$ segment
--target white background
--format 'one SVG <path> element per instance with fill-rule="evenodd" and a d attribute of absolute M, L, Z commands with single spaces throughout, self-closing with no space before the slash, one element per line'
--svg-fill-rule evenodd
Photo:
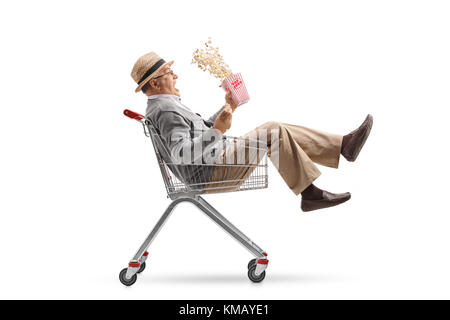
<path fill-rule="evenodd" d="M 0 6 L 1 55 L 0 64 L 0 144 L 1 148 L 0 187 L 0 298 L 110 298 L 181 299 L 450 298 L 450 219 L 448 207 L 448 120 L 450 73 L 450 4 L 446 1 L 389 1 L 3 1 Z M 189 203 L 180 205 L 151 247 L 147 268 L 133 287 L 126 288 L 118 281 L 118 272 L 123 269 L 169 203 L 151 145 L 137 124 L 121 115 L 124 107 L 143 113 L 147 102 L 143 94 L 134 94 L 135 84 L 129 75 L 136 58 L 152 50 L 167 60 L 173 59 L 183 102 L 207 118 L 223 104 L 224 93 L 216 79 L 190 64 L 193 50 L 202 46 L 210 35 L 234 72 L 242 72 L 252 100 L 235 111 L 230 135 L 240 135 L 269 120 L 290 122 L 344 135 L 358 126 L 369 112 L 375 117 L 372 133 L 355 164 L 342 159 L 339 170 L 321 167 L 322 175 L 315 184 L 332 192 L 352 191 L 352 200 L 340 206 L 307 214 L 300 211 L 300 200 L 285 185 L 272 165 L 269 170 L 269 189 L 205 197 L 269 254 L 270 263 L 264 283 L 254 284 L 247 279 L 246 266 L 252 256 Z"/>

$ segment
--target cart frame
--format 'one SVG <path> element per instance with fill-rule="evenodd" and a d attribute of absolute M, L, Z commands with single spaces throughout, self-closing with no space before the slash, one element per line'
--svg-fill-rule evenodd
<path fill-rule="evenodd" d="M 176 166 L 168 167 L 168 163 L 163 159 L 162 152 L 167 152 L 163 143 L 155 127 L 142 115 L 127 109 L 125 109 L 124 115 L 139 122 L 143 126 L 145 135 L 151 139 L 161 171 L 162 176 L 165 184 L 168 196 L 172 201 L 162 215 L 150 233 L 141 245 L 129 263 L 127 268 L 123 269 L 120 273 L 119 278 L 123 285 L 130 286 L 136 282 L 137 278 L 137 274 L 142 272 L 145 268 L 147 259 L 149 255 L 148 250 L 151 244 L 179 203 L 184 202 L 188 202 L 194 205 L 243 246 L 255 257 L 248 264 L 248 276 L 251 281 L 256 282 L 261 282 L 265 277 L 265 270 L 268 265 L 267 253 L 257 245 L 210 204 L 200 195 L 205 191 L 200 188 L 191 188 L 189 184 L 184 184 L 184 188 L 179 188 L 183 183 L 178 181 L 176 184 L 172 181 L 177 179 L 171 171 L 176 170 Z M 238 190 L 232 190 L 225 188 L 218 192 L 240 191 L 256 189 L 267 188 L 268 184 L 267 169 L 267 156 L 266 153 L 261 161 L 263 164 L 255 164 L 257 170 L 262 170 L 265 174 L 252 175 L 256 180 L 249 184 L 243 182 Z M 262 145 L 267 151 L 267 144 L 262 141 L 256 141 L 259 149 Z M 225 138 L 239 139 L 243 138 L 229 137 Z M 251 180 L 251 175 L 246 181 Z"/>

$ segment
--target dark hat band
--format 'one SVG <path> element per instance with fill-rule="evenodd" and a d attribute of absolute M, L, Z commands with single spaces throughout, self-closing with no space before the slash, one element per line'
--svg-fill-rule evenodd
<path fill-rule="evenodd" d="M 159 67 L 165 63 L 165 60 L 163 59 L 161 59 L 153 65 L 143 76 L 138 82 L 138 86 L 139 85 L 149 76 L 156 71 Z"/>

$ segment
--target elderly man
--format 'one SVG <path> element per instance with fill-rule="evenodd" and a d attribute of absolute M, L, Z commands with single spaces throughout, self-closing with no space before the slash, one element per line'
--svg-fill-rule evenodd
<path fill-rule="evenodd" d="M 251 173 L 247 170 L 229 171 L 225 172 L 221 167 L 194 165 L 217 160 L 220 150 L 219 146 L 222 136 L 231 126 L 233 113 L 237 107 L 228 93 L 225 98 L 226 104 L 206 121 L 180 102 L 180 91 L 175 86 L 178 76 L 170 69 L 174 61 L 166 62 L 152 51 L 139 58 L 133 68 L 131 75 L 138 85 L 136 92 L 142 91 L 148 98 L 146 116 L 159 132 L 171 159 L 180 160 L 186 156 L 187 150 L 192 165 L 181 166 L 181 174 L 185 180 L 205 183 L 218 181 L 225 177 L 233 181 L 241 181 Z M 273 137 L 270 137 L 270 132 L 277 131 L 277 169 L 288 186 L 296 195 L 301 194 L 301 210 L 308 211 L 335 206 L 350 199 L 350 193 L 334 194 L 316 187 L 313 183 L 321 174 L 314 163 L 334 168 L 338 167 L 340 155 L 344 156 L 348 161 L 355 161 L 369 134 L 373 123 L 372 115 L 368 115 L 360 127 L 346 135 L 342 136 L 291 124 L 272 122 L 265 123 L 246 135 L 261 138 L 260 131 L 265 129 L 268 134 L 265 139 L 268 143 L 270 159 L 274 162 L 273 145 Z"/>

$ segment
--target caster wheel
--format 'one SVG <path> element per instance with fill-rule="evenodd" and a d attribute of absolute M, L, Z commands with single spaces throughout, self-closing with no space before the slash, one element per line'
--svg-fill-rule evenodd
<path fill-rule="evenodd" d="M 120 272 L 119 276 L 120 282 L 126 286 L 130 286 L 134 284 L 135 283 L 137 279 L 137 275 L 136 274 L 134 275 L 129 279 L 126 278 L 127 268 L 125 268 Z"/>
<path fill-rule="evenodd" d="M 146 263 L 144 261 L 140 266 L 139 270 L 137 272 L 138 274 L 144 271 L 146 267 Z"/>
<path fill-rule="evenodd" d="M 255 261 L 258 259 L 253 259 L 249 261 L 247 268 L 250 269 L 251 266 L 256 265 L 257 262 Z"/>
<path fill-rule="evenodd" d="M 265 277 L 265 271 L 264 271 L 258 276 L 255 275 L 256 265 L 256 264 L 252 266 L 248 269 L 248 276 L 251 281 L 257 283 L 263 281 Z"/>

